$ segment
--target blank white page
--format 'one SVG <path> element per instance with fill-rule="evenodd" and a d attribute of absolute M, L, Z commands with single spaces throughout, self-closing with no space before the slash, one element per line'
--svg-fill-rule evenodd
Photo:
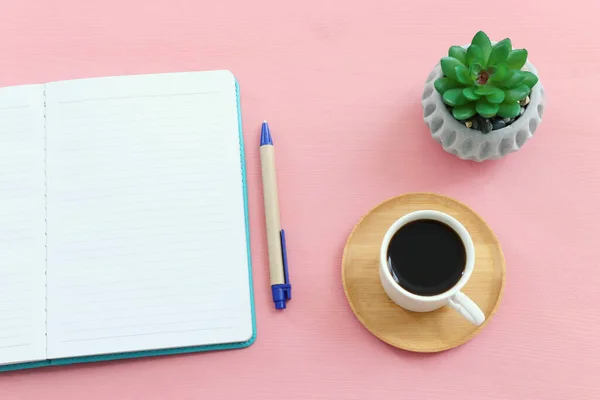
<path fill-rule="evenodd" d="M 59 82 L 47 84 L 48 312 L 48 358 L 56 358 L 245 341 L 252 337 L 252 323 L 236 90 L 234 77 L 227 71 L 111 77 Z"/>
<path fill-rule="evenodd" d="M 46 280 L 45 214 L 44 85 L 30 85 L 0 88 L 0 364 L 6 364 L 46 359 L 46 318 L 45 314 Z"/>

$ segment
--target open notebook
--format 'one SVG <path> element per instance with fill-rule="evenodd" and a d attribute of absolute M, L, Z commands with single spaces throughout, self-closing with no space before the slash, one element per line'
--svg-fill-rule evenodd
<path fill-rule="evenodd" d="M 84 361 L 247 346 L 254 340 L 255 325 L 250 262 L 244 157 L 237 82 L 229 71 L 198 72 L 83 79 L 0 89 L 0 370 Z"/>

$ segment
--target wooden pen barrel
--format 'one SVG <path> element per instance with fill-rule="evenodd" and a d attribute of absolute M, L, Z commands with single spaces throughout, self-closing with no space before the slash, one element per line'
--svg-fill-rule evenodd
<path fill-rule="evenodd" d="M 285 283 L 284 276 L 281 244 L 280 233 L 281 229 L 279 207 L 278 192 L 276 174 L 274 147 L 271 145 L 264 145 L 260 147 L 264 201 L 269 263 L 270 267 L 270 276 L 271 284 L 281 284 Z"/>

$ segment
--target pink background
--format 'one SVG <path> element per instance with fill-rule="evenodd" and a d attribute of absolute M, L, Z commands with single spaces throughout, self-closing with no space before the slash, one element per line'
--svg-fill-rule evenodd
<path fill-rule="evenodd" d="M 259 0 L 109 0 L 99 1 L 3 0 L 0 12 L 0 86 L 95 76 L 230 68 L 241 84 L 244 132 L 246 138 L 258 331 L 257 343 L 244 350 L 73 366 L 0 374 L 1 399 L 374 399 L 600 399 L 600 311 L 600 262 L 598 258 L 600 217 L 600 115 L 600 53 L 597 0 L 544 1 L 540 0 L 469 1 Z M 345 301 L 340 278 L 341 252 L 350 229 L 365 212 L 388 197 L 412 191 L 435 191 L 465 201 L 488 221 L 504 246 L 508 274 L 504 300 L 495 318 L 475 340 L 451 352 L 426 356 L 404 353 L 379 342 L 358 323 Z M 462 161 L 444 152 L 430 137 L 422 119 L 420 97 L 425 77 L 451 44 L 465 44 L 481 28 L 497 41 L 509 35 L 516 47 L 527 47 L 549 97 L 545 117 L 534 138 L 519 152 L 501 160 L 482 164 Z M 287 310 L 276 314 L 270 300 L 258 148 L 260 122 L 268 118 L 276 142 L 283 224 L 287 231 L 294 297 Z"/>

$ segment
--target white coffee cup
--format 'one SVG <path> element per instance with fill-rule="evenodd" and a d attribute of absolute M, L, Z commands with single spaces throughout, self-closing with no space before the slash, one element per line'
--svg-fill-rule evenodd
<path fill-rule="evenodd" d="M 455 309 L 470 322 L 476 325 L 480 325 L 485 321 L 485 316 L 479 307 L 467 296 L 461 290 L 471 277 L 474 268 L 475 256 L 475 251 L 472 239 L 465 227 L 453 217 L 442 212 L 430 210 L 420 210 L 405 215 L 393 223 L 386 233 L 383 239 L 380 252 L 380 266 L 379 270 L 380 280 L 385 292 L 394 303 L 407 310 L 415 312 L 430 312 L 445 306 L 449 306 Z M 395 233 L 410 222 L 423 219 L 436 220 L 445 224 L 451 228 L 458 234 L 464 245 L 466 252 L 466 264 L 462 275 L 458 282 L 450 289 L 442 293 L 431 296 L 423 296 L 412 293 L 400 286 L 393 277 L 388 259 L 388 248 L 391 240 Z"/>

